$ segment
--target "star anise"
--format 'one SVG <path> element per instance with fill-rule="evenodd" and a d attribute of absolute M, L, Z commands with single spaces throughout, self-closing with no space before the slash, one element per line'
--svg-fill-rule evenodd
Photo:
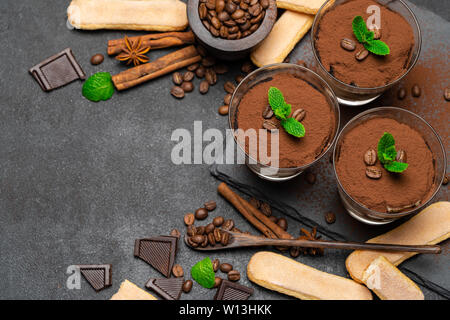
<path fill-rule="evenodd" d="M 150 46 L 144 47 L 142 45 L 142 40 L 140 36 L 135 42 L 131 40 L 125 35 L 125 47 L 120 54 L 116 56 L 116 59 L 120 61 L 126 61 L 128 66 L 132 61 L 135 67 L 141 63 L 148 63 L 149 59 L 145 54 L 150 50 Z"/>

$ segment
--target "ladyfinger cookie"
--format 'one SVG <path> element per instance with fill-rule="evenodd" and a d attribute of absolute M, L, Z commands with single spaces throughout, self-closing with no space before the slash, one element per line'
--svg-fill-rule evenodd
<path fill-rule="evenodd" d="M 309 14 L 316 14 L 321 7 L 326 1 L 327 0 L 276 0 L 277 8 L 279 8 L 286 9 L 292 11 Z"/>
<path fill-rule="evenodd" d="M 318 270 L 276 253 L 263 251 L 253 255 L 248 264 L 247 269 L 248 278 L 253 282 L 268 289 L 277 291 L 284 294 L 307 300 L 372 300 L 372 293 L 364 286 L 357 283 L 352 280 L 324 272 Z"/>
<path fill-rule="evenodd" d="M 450 202 L 438 202 L 429 206 L 406 222 L 392 230 L 384 234 L 366 241 L 369 243 L 381 243 L 409 245 L 428 245 L 436 244 L 449 238 L 450 234 Z M 406 252 L 390 253 L 379 251 L 366 251 L 356 250 L 349 255 L 346 260 L 346 267 L 351 277 L 358 282 L 362 282 L 364 269 L 365 271 L 372 261 L 382 255 L 395 266 L 418 253 Z"/>
<path fill-rule="evenodd" d="M 87 30 L 104 29 L 138 30 L 157 31 L 177 31 L 185 29 L 188 25 L 186 9 L 186 4 L 178 0 L 77 0 L 73 0 L 67 9 L 68 21 L 74 28 Z"/>
<path fill-rule="evenodd" d="M 144 290 L 140 288 L 131 282 L 127 280 L 124 280 L 121 284 L 119 290 L 109 299 L 112 300 L 157 300 L 155 297 Z"/>
<path fill-rule="evenodd" d="M 285 11 L 275 24 L 273 28 L 267 37 L 252 51 L 250 56 L 253 63 L 259 67 L 270 64 L 277 63 L 281 63 L 285 59 L 295 46 L 308 31 L 312 25 L 314 17 L 313 16 L 301 13 L 289 11 Z"/>
<path fill-rule="evenodd" d="M 364 272 L 362 280 L 366 285 L 370 289 L 382 300 L 424 300 L 424 295 L 418 286 L 395 266 L 391 263 L 383 256 L 380 256 L 374 260 Z"/>

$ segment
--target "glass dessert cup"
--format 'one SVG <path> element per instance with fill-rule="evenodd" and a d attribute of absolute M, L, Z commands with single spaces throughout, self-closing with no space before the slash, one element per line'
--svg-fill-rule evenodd
<path fill-rule="evenodd" d="M 445 151 L 440 138 L 433 128 L 423 119 L 419 116 L 407 110 L 394 107 L 381 107 L 371 109 L 357 115 L 346 124 L 338 136 L 334 149 L 333 158 L 333 165 L 337 183 L 338 191 L 342 202 L 348 213 L 354 218 L 364 223 L 372 225 L 381 225 L 389 223 L 406 216 L 412 215 L 420 211 L 432 200 L 439 190 L 445 175 L 446 165 L 446 158 Z M 338 160 L 343 139 L 348 132 L 362 123 L 375 117 L 390 118 L 402 123 L 406 124 L 422 133 L 422 136 L 434 156 L 434 161 L 435 173 L 433 179 L 432 192 L 430 197 L 417 206 L 410 210 L 397 213 L 387 213 L 374 211 L 368 208 L 351 197 L 346 191 L 340 181 L 336 168 L 336 164 Z"/>
<path fill-rule="evenodd" d="M 279 182 L 289 180 L 301 174 L 304 170 L 313 165 L 323 157 L 332 147 L 339 131 L 340 115 L 339 105 L 335 95 L 329 85 L 318 75 L 312 71 L 304 67 L 295 64 L 281 63 L 264 66 L 254 71 L 245 77 L 236 88 L 232 96 L 229 106 L 229 126 L 233 134 L 234 140 L 238 147 L 238 152 L 245 154 L 245 162 L 249 169 L 262 178 L 271 181 L 275 181 Z M 245 151 L 245 147 L 238 141 L 236 129 L 239 129 L 236 123 L 237 113 L 241 99 L 254 86 L 269 79 L 273 76 L 280 73 L 289 74 L 302 80 L 310 84 L 320 93 L 324 96 L 330 108 L 330 112 L 334 114 L 334 129 L 329 138 L 320 155 L 315 158 L 312 162 L 299 167 L 279 168 L 273 167 L 259 162 L 252 157 Z"/>
<path fill-rule="evenodd" d="M 328 0 L 320 9 L 316 15 L 313 23 L 311 35 L 311 42 L 315 59 L 318 65 L 317 72 L 320 76 L 324 78 L 331 87 L 335 93 L 339 102 L 345 105 L 358 106 L 366 104 L 374 100 L 387 90 L 395 85 L 412 70 L 419 57 L 421 49 L 421 31 L 417 20 L 414 14 L 408 6 L 401 0 L 374 0 L 402 16 L 410 25 L 412 29 L 414 37 L 414 45 L 412 49 L 408 67 L 405 73 L 390 83 L 383 86 L 368 88 L 354 86 L 343 82 L 332 75 L 322 64 L 315 45 L 316 36 L 319 30 L 321 19 L 328 10 L 348 1 L 349 0 Z"/>

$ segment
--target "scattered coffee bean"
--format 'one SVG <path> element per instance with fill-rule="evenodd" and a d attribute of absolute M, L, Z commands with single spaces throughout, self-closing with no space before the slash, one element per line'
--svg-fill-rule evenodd
<path fill-rule="evenodd" d="M 215 201 L 208 201 L 204 203 L 204 207 L 209 211 L 212 211 L 217 208 L 216 207 L 217 205 Z"/>
<path fill-rule="evenodd" d="M 407 156 L 405 151 L 403 150 L 398 150 L 397 153 L 396 157 L 396 161 L 399 162 L 406 163 L 407 161 Z"/>
<path fill-rule="evenodd" d="M 355 57 L 358 61 L 362 61 L 363 60 L 369 55 L 369 51 L 365 49 L 362 49 L 356 53 Z"/>
<path fill-rule="evenodd" d="M 184 98 L 185 94 L 184 90 L 179 86 L 174 86 L 171 90 L 170 94 L 171 93 L 175 98 L 181 99 Z"/>
<path fill-rule="evenodd" d="M 263 201 L 260 205 L 260 210 L 265 216 L 270 217 L 272 215 L 272 211 L 270 205 L 268 203 L 264 202 Z"/>
<path fill-rule="evenodd" d="M 229 280 L 235 282 L 240 280 L 240 273 L 236 270 L 232 270 L 230 271 L 229 271 L 227 275 L 228 279 Z"/>
<path fill-rule="evenodd" d="M 92 65 L 97 65 L 101 64 L 104 60 L 104 56 L 101 54 L 96 54 L 91 57 L 90 61 Z"/>
<path fill-rule="evenodd" d="M 205 79 L 211 86 L 216 84 L 217 82 L 217 75 L 213 69 L 212 68 L 208 68 L 206 71 L 205 75 Z"/>
<path fill-rule="evenodd" d="M 366 167 L 366 176 L 372 179 L 377 179 L 381 178 L 382 172 L 380 169 L 374 166 L 368 166 L 370 167 Z"/>
<path fill-rule="evenodd" d="M 170 234 L 172 236 L 179 238 L 181 237 L 181 234 L 179 230 L 177 229 L 173 229 Z"/>
<path fill-rule="evenodd" d="M 446 88 L 444 91 L 444 96 L 445 100 L 450 101 L 450 88 Z"/>
<path fill-rule="evenodd" d="M 262 114 L 262 115 L 264 119 L 268 119 L 272 118 L 274 114 L 272 109 L 270 105 L 268 105 L 264 110 Z"/>
<path fill-rule="evenodd" d="M 214 70 L 217 74 L 221 75 L 219 74 L 224 74 L 228 72 L 228 66 L 223 63 L 219 63 L 214 66 Z"/>
<path fill-rule="evenodd" d="M 184 271 L 180 264 L 175 264 L 172 269 L 172 273 L 176 278 L 180 278 L 184 276 Z"/>
<path fill-rule="evenodd" d="M 377 157 L 376 151 L 374 149 L 370 149 L 366 151 L 364 155 L 364 161 L 368 166 L 372 166 L 376 163 Z"/>
<path fill-rule="evenodd" d="M 206 231 L 206 227 L 204 226 L 200 226 L 196 227 L 196 234 L 199 235 L 204 235 Z"/>
<path fill-rule="evenodd" d="M 442 184 L 443 185 L 447 185 L 449 181 L 449 178 L 447 174 L 444 176 L 444 178 Z"/>
<path fill-rule="evenodd" d="M 412 96 L 415 97 L 420 97 L 421 93 L 421 88 L 416 84 L 414 84 L 412 88 Z"/>
<path fill-rule="evenodd" d="M 193 225 L 189 225 L 187 228 L 187 235 L 191 237 L 195 235 L 197 232 L 197 230 L 195 226 Z"/>
<path fill-rule="evenodd" d="M 273 223 L 277 223 L 278 219 L 277 217 L 273 216 L 269 216 L 269 221 L 270 219 Z"/>
<path fill-rule="evenodd" d="M 214 284 L 215 285 L 212 287 L 217 288 L 221 285 L 222 281 L 222 278 L 218 277 L 215 277 Z"/>
<path fill-rule="evenodd" d="M 218 271 L 220 266 L 220 262 L 219 259 L 214 259 L 212 262 L 212 264 L 214 272 L 217 272 Z"/>
<path fill-rule="evenodd" d="M 291 257 L 296 258 L 300 255 L 301 251 L 299 247 L 291 247 L 289 251 Z"/>
<path fill-rule="evenodd" d="M 208 235 L 209 234 L 213 232 L 215 228 L 214 224 L 211 223 L 209 224 L 205 227 L 205 231 Z"/>
<path fill-rule="evenodd" d="M 221 216 L 217 216 L 219 217 L 215 217 L 213 220 L 213 222 L 212 222 L 215 227 L 219 227 L 222 226 L 223 222 L 224 224 L 224 218 Z"/>
<path fill-rule="evenodd" d="M 196 76 L 199 78 L 204 78 L 206 72 L 206 68 L 202 66 L 199 66 L 195 71 Z"/>
<path fill-rule="evenodd" d="M 209 233 L 207 236 L 208 240 L 208 242 L 211 246 L 215 246 L 216 243 L 215 238 L 213 233 Z"/>
<path fill-rule="evenodd" d="M 306 111 L 305 110 L 300 108 L 300 109 L 295 110 L 292 115 L 293 119 L 294 118 L 299 122 L 300 122 L 304 119 L 306 115 Z"/>
<path fill-rule="evenodd" d="M 192 235 L 191 239 L 194 243 L 201 244 L 205 239 L 206 238 L 202 235 L 197 234 L 193 236 Z"/>
<path fill-rule="evenodd" d="M 259 209 L 261 205 L 261 202 L 257 199 L 252 197 L 249 201 L 250 204 L 257 209 Z"/>
<path fill-rule="evenodd" d="M 209 240 L 208 242 L 208 237 L 206 236 L 204 236 L 204 240 L 203 241 L 200 245 L 203 249 L 204 248 L 208 246 Z"/>
<path fill-rule="evenodd" d="M 229 233 L 227 232 L 222 232 L 221 237 L 221 239 L 220 243 L 224 246 L 228 245 L 229 241 Z"/>
<path fill-rule="evenodd" d="M 288 226 L 287 220 L 284 218 L 280 218 L 279 220 L 278 218 L 277 225 L 279 226 L 285 231 L 287 230 Z"/>
<path fill-rule="evenodd" d="M 264 120 L 263 124 L 263 128 L 271 132 L 274 131 L 278 130 L 278 125 L 274 122 L 270 120 Z"/>
<path fill-rule="evenodd" d="M 231 219 L 229 219 L 225 221 L 224 222 L 222 226 L 222 229 L 226 231 L 230 231 L 235 225 L 233 220 Z"/>
<path fill-rule="evenodd" d="M 373 32 L 374 32 L 374 39 L 377 40 L 381 38 L 381 29 L 377 28 L 370 28 L 369 30 Z"/>
<path fill-rule="evenodd" d="M 187 70 L 193 72 L 201 65 L 199 63 L 195 63 L 187 67 Z"/>
<path fill-rule="evenodd" d="M 191 280 L 186 280 L 183 284 L 182 289 L 184 293 L 189 293 L 192 289 L 193 285 L 193 281 Z"/>
<path fill-rule="evenodd" d="M 223 273 L 227 273 L 231 271 L 232 269 L 233 271 L 233 266 L 231 264 L 227 263 L 222 263 L 220 266 L 220 271 L 225 272 Z"/>
<path fill-rule="evenodd" d="M 347 38 L 343 38 L 340 43 L 342 48 L 346 50 L 351 51 L 355 50 L 356 46 L 356 45 L 355 41 L 352 40 Z"/>
<path fill-rule="evenodd" d="M 189 71 L 187 71 L 183 76 L 183 81 L 192 81 L 195 75 L 193 72 Z"/>
<path fill-rule="evenodd" d="M 407 94 L 405 89 L 404 88 L 400 88 L 397 92 L 397 97 L 399 100 L 403 100 L 406 96 L 406 94 Z"/>
<path fill-rule="evenodd" d="M 181 85 L 183 81 L 183 77 L 180 72 L 176 72 L 174 73 L 173 73 L 172 77 L 173 83 L 177 85 Z"/>
<path fill-rule="evenodd" d="M 208 216 L 208 211 L 204 208 L 200 208 L 195 211 L 195 218 L 199 220 L 203 220 L 207 218 Z"/>
<path fill-rule="evenodd" d="M 214 229 L 213 233 L 215 240 L 217 243 L 221 242 L 222 237 L 222 233 L 220 229 L 216 228 L 217 229 Z"/>
<path fill-rule="evenodd" d="M 220 107 L 219 106 L 218 113 L 221 115 L 227 115 L 229 111 L 229 109 L 228 105 L 224 105 Z"/>
<path fill-rule="evenodd" d="M 193 225 L 195 221 L 195 217 L 193 213 L 187 213 L 184 217 L 184 223 L 188 226 Z"/>
<path fill-rule="evenodd" d="M 308 170 L 306 173 L 305 177 L 307 182 L 311 185 L 313 185 L 316 181 L 316 175 L 312 172 Z"/>
<path fill-rule="evenodd" d="M 233 94 L 228 93 L 224 98 L 224 103 L 225 105 L 229 105 L 231 101 L 232 95 Z"/>
<path fill-rule="evenodd" d="M 192 92 L 194 90 L 194 86 L 192 82 L 189 81 L 185 81 L 181 84 L 181 88 L 185 91 L 183 92 Z"/>
<path fill-rule="evenodd" d="M 238 85 L 244 78 L 244 76 L 243 75 L 239 75 L 235 77 L 235 80 Z"/>
<path fill-rule="evenodd" d="M 209 90 L 209 85 L 208 81 L 204 80 L 200 82 L 199 87 L 199 92 L 202 94 L 206 94 Z"/>
<path fill-rule="evenodd" d="M 203 67 L 207 68 L 212 67 L 216 62 L 215 58 L 211 56 L 207 56 L 203 58 L 201 62 Z"/>
<path fill-rule="evenodd" d="M 233 93 L 235 89 L 235 85 L 232 82 L 228 81 L 226 82 L 225 82 L 224 86 L 224 90 L 228 93 L 232 94 Z"/>
<path fill-rule="evenodd" d="M 187 240 L 188 244 L 193 247 L 196 248 L 200 245 L 199 244 L 193 241 L 192 238 L 193 237 L 189 237 Z"/>
<path fill-rule="evenodd" d="M 336 221 L 336 217 L 334 213 L 332 212 L 327 212 L 325 215 L 325 220 L 328 224 L 332 224 Z"/>
<path fill-rule="evenodd" d="M 254 66 L 252 62 L 248 61 L 247 61 L 245 62 L 244 62 L 241 68 L 241 71 L 245 74 L 247 74 L 253 71 L 255 67 Z"/>

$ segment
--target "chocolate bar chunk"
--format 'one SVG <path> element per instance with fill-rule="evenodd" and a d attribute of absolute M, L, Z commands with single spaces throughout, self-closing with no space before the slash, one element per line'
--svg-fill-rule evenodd
<path fill-rule="evenodd" d="M 135 257 L 138 257 L 143 260 L 149 264 L 168 278 L 170 276 L 173 265 L 174 264 L 177 247 L 178 238 L 173 236 L 161 236 L 155 237 L 142 239 L 138 239 L 135 241 L 134 254 Z"/>
<path fill-rule="evenodd" d="M 86 75 L 76 60 L 70 48 L 68 48 L 55 55 L 50 57 L 32 68 L 29 71 L 39 84 L 44 91 L 49 91 L 58 88 L 78 79 L 85 79 Z"/>
<path fill-rule="evenodd" d="M 151 279 L 147 282 L 145 286 L 146 288 L 154 291 L 163 298 L 167 300 L 179 300 L 182 291 L 182 287 L 184 282 L 184 278 L 171 278 L 167 279 L 163 278 L 161 279 Z"/>
<path fill-rule="evenodd" d="M 112 267 L 111 264 L 105 264 L 101 265 L 77 265 L 81 273 L 86 280 L 97 292 L 108 287 L 112 285 L 112 279 L 111 275 L 112 271 Z"/>
<path fill-rule="evenodd" d="M 247 300 L 254 293 L 254 289 L 226 280 L 222 280 L 221 284 L 218 289 L 214 298 L 214 300 Z"/>

